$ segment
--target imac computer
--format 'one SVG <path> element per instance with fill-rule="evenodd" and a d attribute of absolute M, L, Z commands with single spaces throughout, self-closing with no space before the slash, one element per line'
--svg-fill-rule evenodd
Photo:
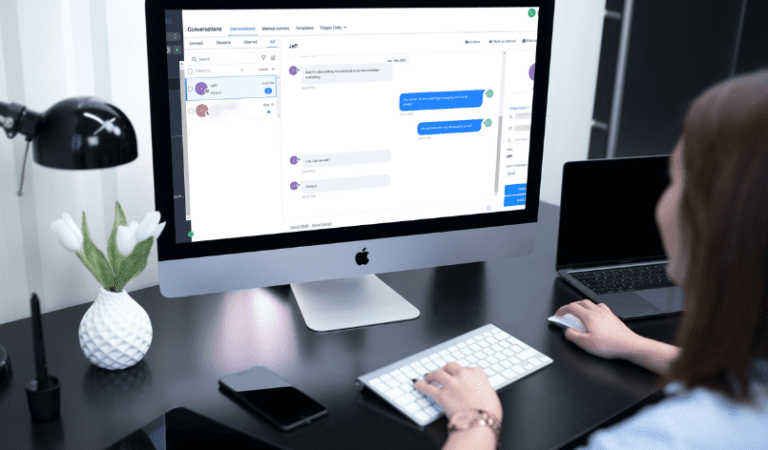
<path fill-rule="evenodd" d="M 155 193 L 156 206 L 168 224 L 158 243 L 160 291 L 168 298 L 290 284 L 307 326 L 315 331 L 328 331 L 417 318 L 420 312 L 374 274 L 495 259 L 531 253 L 537 221 L 548 85 L 554 0 L 381 1 L 377 0 L 261 1 L 146 0 L 146 15 Z"/>

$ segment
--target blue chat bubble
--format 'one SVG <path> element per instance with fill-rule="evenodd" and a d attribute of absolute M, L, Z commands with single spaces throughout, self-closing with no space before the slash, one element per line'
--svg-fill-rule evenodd
<path fill-rule="evenodd" d="M 424 122 L 418 124 L 418 135 L 424 135 L 447 134 L 459 133 L 474 132 L 480 131 L 483 119 L 477 119 L 475 120 L 440 121 L 438 122 Z"/>
<path fill-rule="evenodd" d="M 431 110 L 466 108 L 474 108 L 482 106 L 484 90 L 468 90 L 466 91 L 423 92 L 419 93 L 405 93 L 400 95 L 400 111 L 406 111 Z"/>

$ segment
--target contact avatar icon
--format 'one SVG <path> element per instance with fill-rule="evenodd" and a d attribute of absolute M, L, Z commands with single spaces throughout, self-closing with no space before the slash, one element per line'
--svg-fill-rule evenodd
<path fill-rule="evenodd" d="M 292 190 L 297 190 L 299 186 L 299 184 L 295 181 L 290 184 L 291 191 Z"/>
<path fill-rule="evenodd" d="M 202 82 L 200 82 L 195 85 L 195 92 L 199 95 L 204 95 L 206 92 L 207 87 L 206 83 Z"/>
<path fill-rule="evenodd" d="M 298 70 L 296 66 L 291 66 L 289 69 L 289 74 L 293 76 L 294 74 L 295 76 L 298 71 Z"/>

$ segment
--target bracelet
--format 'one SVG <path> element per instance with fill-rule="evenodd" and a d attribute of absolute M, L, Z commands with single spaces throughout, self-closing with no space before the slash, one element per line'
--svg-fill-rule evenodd
<path fill-rule="evenodd" d="M 500 443 L 501 421 L 491 414 L 486 411 L 479 409 L 468 409 L 459 411 L 453 415 L 447 427 L 449 434 L 455 431 L 466 430 L 478 426 L 487 426 L 493 431 L 496 441 L 496 448 L 498 448 Z"/>

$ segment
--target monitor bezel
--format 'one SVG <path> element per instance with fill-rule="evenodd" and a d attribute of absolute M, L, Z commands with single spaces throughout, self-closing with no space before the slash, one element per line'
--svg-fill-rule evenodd
<path fill-rule="evenodd" d="M 259 8 L 253 8 L 253 2 L 240 0 L 146 0 L 146 12 L 147 46 L 155 197 L 156 208 L 161 214 L 168 230 L 158 240 L 158 260 L 162 261 L 330 244 L 513 225 L 536 222 L 538 216 L 551 51 L 554 0 L 525 1 L 521 0 L 484 0 L 440 1 L 417 0 L 405 1 L 371 0 L 328 0 L 321 3 L 304 0 L 289 0 L 278 2 L 259 2 Z M 171 151 L 156 151 L 171 148 L 169 91 L 167 57 L 161 42 L 165 43 L 165 11 L 197 9 L 300 9 L 447 8 L 480 8 L 485 7 L 537 7 L 539 12 L 537 39 L 535 85 L 533 96 L 526 201 L 526 209 L 518 210 L 345 227 L 182 243 L 176 243 L 171 156 Z"/>

